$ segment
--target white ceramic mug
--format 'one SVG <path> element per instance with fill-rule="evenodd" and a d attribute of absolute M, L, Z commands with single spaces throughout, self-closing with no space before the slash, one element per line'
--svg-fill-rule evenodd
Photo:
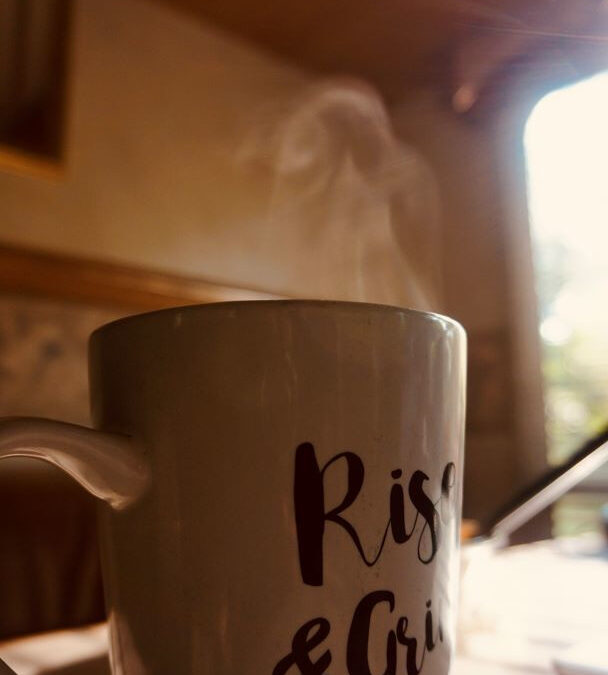
<path fill-rule="evenodd" d="M 270 301 L 225 303 L 174 309 L 123 319 L 98 329 L 90 340 L 90 382 L 94 430 L 38 419 L 4 419 L 0 424 L 0 456 L 37 456 L 61 467 L 103 501 L 99 509 L 103 570 L 111 638 L 111 664 L 115 675 L 347 675 L 396 674 L 447 675 L 451 658 L 461 498 L 465 365 L 465 336 L 459 324 L 442 316 L 377 305 L 314 301 Z"/>

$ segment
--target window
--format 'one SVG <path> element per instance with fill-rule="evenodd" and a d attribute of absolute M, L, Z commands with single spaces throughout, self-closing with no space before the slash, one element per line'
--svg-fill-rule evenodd
<path fill-rule="evenodd" d="M 585 440 L 608 425 L 608 72 L 546 96 L 535 108 L 528 121 L 525 138 L 528 173 L 529 202 L 539 304 L 549 461 L 555 463 L 562 461 Z M 602 502 L 607 500 L 608 467 L 604 467 L 584 488 L 585 495 L 570 495 L 557 509 L 557 531 L 562 533 L 590 526 Z"/>

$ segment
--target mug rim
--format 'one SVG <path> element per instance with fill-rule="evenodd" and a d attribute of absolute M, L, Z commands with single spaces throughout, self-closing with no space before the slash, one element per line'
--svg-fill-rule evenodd
<path fill-rule="evenodd" d="M 385 304 L 351 301 L 311 299 L 257 299 L 251 300 L 222 301 L 170 307 L 124 316 L 104 324 L 95 329 L 90 335 L 90 339 L 101 335 L 108 331 L 157 318 L 184 312 L 208 311 L 235 308 L 239 306 L 269 306 L 287 308 L 292 306 L 331 307 L 354 311 L 364 310 L 400 314 L 427 322 L 448 324 L 466 336 L 466 331 L 460 322 L 450 317 L 440 313 Z"/>

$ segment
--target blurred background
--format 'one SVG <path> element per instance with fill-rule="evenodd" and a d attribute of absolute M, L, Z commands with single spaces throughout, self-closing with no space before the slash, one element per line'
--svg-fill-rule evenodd
<path fill-rule="evenodd" d="M 378 302 L 446 313 L 462 323 L 470 336 L 464 516 L 483 521 L 523 486 L 568 457 L 608 424 L 608 168 L 608 4 L 594 1 L 345 0 L 260 3 L 247 0 L 0 0 L 0 415 L 37 415 L 88 423 L 86 340 L 92 329 L 118 316 L 174 305 L 235 299 L 316 298 Z M 103 620 L 93 504 L 53 468 L 11 459 L 0 466 L 0 593 L 6 610 L 0 617 L 1 638 Z M 608 467 L 603 467 L 514 535 L 512 544 L 585 534 L 600 537 L 607 518 Z"/>

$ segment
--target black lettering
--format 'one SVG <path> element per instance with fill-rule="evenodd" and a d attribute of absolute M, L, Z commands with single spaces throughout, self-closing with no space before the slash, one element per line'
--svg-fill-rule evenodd
<path fill-rule="evenodd" d="M 390 498 L 390 523 L 393 539 L 398 544 L 407 542 L 410 538 L 415 528 L 416 519 L 411 532 L 407 532 L 405 517 L 405 504 L 404 491 L 401 484 L 396 483 L 391 487 Z M 402 470 L 395 470 L 390 474 L 395 479 L 400 478 L 402 474 Z"/>
<path fill-rule="evenodd" d="M 301 675 L 324 675 L 332 660 L 330 651 L 326 650 L 315 662 L 310 659 L 310 652 L 327 638 L 330 632 L 330 623 L 323 617 L 313 619 L 302 626 L 296 633 L 292 642 L 292 652 L 282 659 L 275 667 L 272 675 L 286 675 L 295 665 Z M 316 632 L 310 635 L 311 631 L 316 628 Z"/>
<path fill-rule="evenodd" d="M 296 528 L 298 543 L 300 566 L 304 583 L 315 586 L 322 585 L 323 577 L 323 552 L 322 545 L 325 521 L 324 504 L 323 475 L 317 463 L 314 447 L 311 443 L 302 443 L 297 447 L 295 461 L 294 498 Z"/>
<path fill-rule="evenodd" d="M 425 643 L 426 649 L 430 652 L 434 650 L 436 644 L 433 633 L 433 617 L 431 609 L 431 601 L 429 600 L 426 605 L 427 609 L 425 620 Z"/>
<path fill-rule="evenodd" d="M 326 521 L 332 522 L 342 527 L 349 535 L 366 565 L 373 566 L 381 555 L 390 524 L 387 527 L 376 555 L 373 559 L 367 560 L 361 542 L 354 526 L 340 514 L 348 508 L 356 499 L 364 483 L 364 466 L 362 460 L 353 452 L 343 452 L 336 455 L 320 468 L 316 458 L 314 446 L 310 443 L 302 443 L 296 449 L 294 489 L 295 516 L 301 574 L 306 585 L 319 586 L 323 585 L 323 543 Z M 345 460 L 347 468 L 347 491 L 339 505 L 327 512 L 325 510 L 324 475 L 328 468 L 341 459 Z"/>
<path fill-rule="evenodd" d="M 428 565 L 434 558 L 437 552 L 438 546 L 439 522 L 438 514 L 433 502 L 424 491 L 424 483 L 430 479 L 424 472 L 417 470 L 412 476 L 409 483 L 409 496 L 411 501 L 426 522 L 422 528 L 418 542 L 418 557 L 421 562 Z M 427 554 L 423 550 L 423 541 L 427 532 L 429 533 L 430 543 L 430 550 Z"/>
<path fill-rule="evenodd" d="M 456 468 L 455 463 L 451 462 L 446 465 L 442 477 L 441 491 L 444 498 L 449 498 L 451 490 L 455 486 L 456 482 Z"/>
<path fill-rule="evenodd" d="M 446 525 L 455 514 L 454 494 L 453 494 L 456 483 L 456 467 L 454 463 L 450 462 L 445 467 L 442 476 L 441 489 L 440 506 L 439 506 L 442 522 Z M 459 531 L 457 535 L 459 538 Z"/>
<path fill-rule="evenodd" d="M 393 611 L 395 603 L 394 594 L 389 591 L 375 591 L 365 596 L 359 603 L 353 616 L 347 644 L 347 667 L 349 675 L 373 675 L 370 668 L 368 655 L 369 645 L 369 638 L 372 612 L 379 603 L 388 603 L 390 612 Z M 382 675 L 396 675 L 396 637 L 394 631 L 390 631 L 387 640 L 387 667 Z"/>
<path fill-rule="evenodd" d="M 398 642 L 406 647 L 406 669 L 407 675 L 418 675 L 421 671 L 424 663 L 425 653 L 425 649 L 423 652 L 420 667 L 418 667 L 417 660 L 417 653 L 418 643 L 416 638 L 407 636 L 407 632 L 409 621 L 407 617 L 400 617 L 399 622 L 398 620 L 396 633 Z"/>

